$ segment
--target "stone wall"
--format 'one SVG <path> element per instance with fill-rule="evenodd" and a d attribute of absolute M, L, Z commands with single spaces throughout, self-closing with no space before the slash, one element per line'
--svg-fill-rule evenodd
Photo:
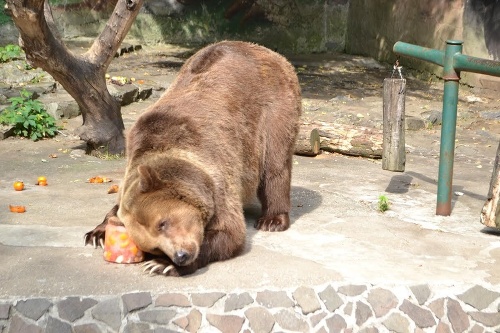
<path fill-rule="evenodd" d="M 395 42 L 402 41 L 427 47 L 444 50 L 446 40 L 451 39 L 464 40 L 464 46 L 463 53 L 471 56 L 500 61 L 500 2 L 485 0 L 424 0 L 420 1 L 402 0 L 383 0 L 379 1 L 359 0 L 350 0 L 346 41 L 346 52 L 352 54 L 359 54 L 373 57 L 378 60 L 392 63 L 397 58 L 392 52 L 392 48 Z M 462 73 L 462 81 L 470 85 L 495 90 L 500 90 L 500 79 L 489 76 L 467 73 Z M 438 66 L 426 62 L 405 57 L 401 59 L 403 66 L 431 72 L 441 77 L 442 69 Z"/>
<path fill-rule="evenodd" d="M 147 0 L 130 31 L 129 36 L 145 44 L 158 43 L 189 44 L 201 45 L 225 39 L 239 39 L 256 42 L 281 52 L 305 53 L 331 51 L 343 51 L 345 46 L 346 21 L 348 12 L 348 0 L 298 0 L 294 1 L 274 0 L 249 0 L 245 1 L 225 0 Z M 59 28 L 67 38 L 83 36 L 88 37 L 96 36 L 105 24 L 112 6 L 95 7 L 91 10 L 87 7 L 70 6 L 65 3 L 53 6 L 54 17 Z M 97 2 L 97 0 L 86 0 L 84 3 Z"/>

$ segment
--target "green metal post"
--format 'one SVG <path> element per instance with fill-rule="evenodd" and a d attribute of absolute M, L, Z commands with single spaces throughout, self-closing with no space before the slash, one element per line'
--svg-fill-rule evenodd
<path fill-rule="evenodd" d="M 458 96 L 460 72 L 455 70 L 454 66 L 454 55 L 462 53 L 462 41 L 448 40 L 445 52 L 444 63 L 444 80 L 443 111 L 441 133 L 440 156 L 439 166 L 438 187 L 436 215 L 449 216 L 451 213 L 451 201 L 454 155 L 456 131 Z"/>

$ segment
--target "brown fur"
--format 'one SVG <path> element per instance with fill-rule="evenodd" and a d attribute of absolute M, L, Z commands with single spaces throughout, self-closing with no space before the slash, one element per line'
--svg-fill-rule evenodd
<path fill-rule="evenodd" d="M 244 246 L 246 229 L 242 206 L 257 194 L 262 204 L 262 217 L 255 223 L 257 229 L 281 232 L 289 227 L 290 183 L 293 150 L 301 111 L 300 89 L 294 69 L 283 57 L 263 47 L 243 42 L 221 42 L 202 49 L 186 62 L 172 86 L 153 106 L 138 119 L 127 136 L 127 150 L 128 164 L 121 190 L 117 215 L 140 248 L 149 253 L 168 256 L 161 267 L 173 266 L 166 274 L 173 275 L 189 274 L 211 262 L 230 258 L 240 253 Z M 86 239 L 102 237 L 102 229 L 105 222 L 86 235 Z M 108 215 L 116 214 L 116 207 Z"/>

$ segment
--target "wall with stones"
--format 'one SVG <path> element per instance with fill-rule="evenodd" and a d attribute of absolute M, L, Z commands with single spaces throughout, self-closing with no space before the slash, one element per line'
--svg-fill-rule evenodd
<path fill-rule="evenodd" d="M 348 0 L 298 0 L 294 1 L 276 0 L 182 0 L 147 0 L 146 1 L 128 36 L 145 43 L 165 43 L 201 45 L 224 39 L 240 39 L 259 43 L 282 52 L 304 53 L 330 51 L 343 51 L 347 24 Z M 95 36 L 103 27 L 112 8 L 112 1 L 105 5 L 98 6 L 99 0 L 84 0 L 79 6 L 66 2 L 59 2 L 52 4 L 55 20 L 64 36 L 69 38 L 81 36 L 90 37 Z"/>
<path fill-rule="evenodd" d="M 314 287 L 300 287 L 290 290 L 236 291 L 228 294 L 216 291 L 206 291 L 192 294 L 175 292 L 154 295 L 149 292 L 137 292 L 111 296 L 71 296 L 58 299 L 40 297 L 24 299 L 0 299 L 0 332 L 125 332 L 247 332 L 360 332 L 367 333 L 390 332 L 474 332 L 478 333 L 497 332 L 500 328 L 500 293 L 479 285 L 455 287 L 421 285 L 397 287 L 347 284 L 339 285 L 330 284 Z"/>
<path fill-rule="evenodd" d="M 359 0 L 350 0 L 346 41 L 346 53 L 370 56 L 381 61 L 392 63 L 396 58 L 391 49 L 396 41 L 401 41 L 426 47 L 444 50 L 446 40 L 451 39 L 464 40 L 463 54 L 493 60 L 500 60 L 500 2 L 487 0 L 424 0 L 420 1 L 404 0 L 383 0 L 379 1 Z M 466 73 L 462 73 L 462 81 L 470 85 L 495 90 L 500 90 L 500 79 L 489 76 Z M 406 57 L 401 59 L 403 66 L 433 73 L 442 77 L 442 68 L 420 60 L 411 59 Z"/>

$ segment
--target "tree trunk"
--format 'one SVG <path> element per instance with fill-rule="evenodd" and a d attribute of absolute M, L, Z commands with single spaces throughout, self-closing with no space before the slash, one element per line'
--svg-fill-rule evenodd
<path fill-rule="evenodd" d="M 306 156 L 316 156 L 321 153 L 320 146 L 320 137 L 319 133 L 317 129 L 300 129 L 295 145 L 295 149 L 294 153 L 297 155 Z"/>
<path fill-rule="evenodd" d="M 488 194 L 487 199 L 482 209 L 480 216 L 480 222 L 486 226 L 491 227 L 500 228 L 500 186 L 500 144 L 499 144 L 496 155 L 495 162 L 490 183 L 490 186 Z"/>
<path fill-rule="evenodd" d="M 383 134 L 381 130 L 358 126 L 343 124 L 316 122 L 310 124 L 302 124 L 301 131 L 310 128 L 316 128 L 319 133 L 321 142 L 320 149 L 324 151 L 333 152 L 351 156 L 357 156 L 378 159 L 382 158 L 382 152 Z"/>
<path fill-rule="evenodd" d="M 144 0 L 119 0 L 106 26 L 89 50 L 81 55 L 76 55 L 69 50 L 58 36 L 47 0 L 7 0 L 7 5 L 13 20 L 20 32 L 21 45 L 25 51 L 27 59 L 34 67 L 40 67 L 54 77 L 77 102 L 82 113 L 83 125 L 76 131 L 81 139 L 87 142 L 87 153 L 100 150 L 113 154 L 123 153 L 125 148 L 124 127 L 121 115 L 119 102 L 111 96 L 107 88 L 105 78 L 106 71 L 116 52 L 135 19 Z"/>

